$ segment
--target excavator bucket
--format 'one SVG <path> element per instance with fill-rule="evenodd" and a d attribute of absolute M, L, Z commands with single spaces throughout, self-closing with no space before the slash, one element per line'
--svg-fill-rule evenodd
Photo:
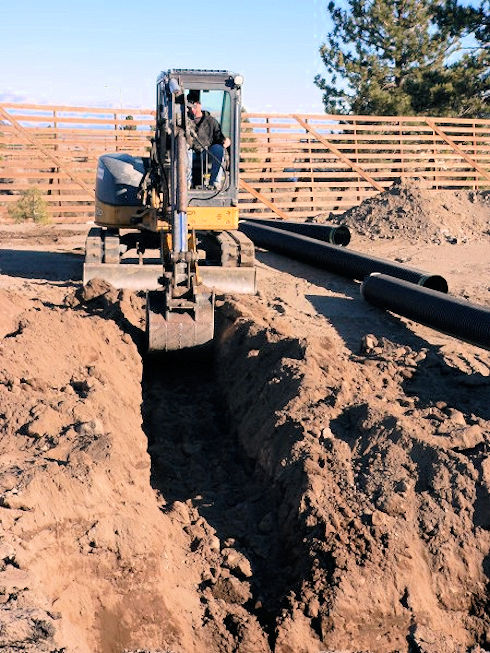
<path fill-rule="evenodd" d="M 170 310 L 167 301 L 167 293 L 155 291 L 147 293 L 146 322 L 147 349 L 149 353 L 176 351 L 203 345 L 211 341 L 214 335 L 214 293 L 202 290 L 194 295 L 192 306 L 180 308 L 176 307 Z"/>
<path fill-rule="evenodd" d="M 201 346 L 212 340 L 214 336 L 214 314 L 215 294 L 254 294 L 256 290 L 256 273 L 253 246 L 243 235 L 230 232 L 219 232 L 215 238 L 221 265 L 198 265 L 197 277 L 189 289 L 185 289 L 181 297 L 171 297 L 170 281 L 164 274 L 162 263 L 155 263 L 159 255 L 158 251 L 149 251 L 139 257 L 132 250 L 121 255 L 120 237 L 113 231 L 94 227 L 89 232 L 86 243 L 86 256 L 83 272 L 83 284 L 93 279 L 102 279 L 119 289 L 129 289 L 135 291 L 147 291 L 146 314 L 146 339 L 149 353 L 176 351 Z"/>

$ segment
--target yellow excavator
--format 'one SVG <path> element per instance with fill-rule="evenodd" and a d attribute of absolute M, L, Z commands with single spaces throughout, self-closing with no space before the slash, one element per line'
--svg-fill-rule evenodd
<path fill-rule="evenodd" d="M 171 69 L 160 74 L 157 81 L 156 123 L 149 156 L 139 157 L 124 153 L 106 154 L 99 158 L 96 177 L 95 225 L 87 235 L 83 282 L 100 277 L 116 287 L 147 291 L 146 327 L 148 352 L 173 351 L 205 344 L 213 339 L 215 293 L 255 293 L 256 275 L 253 243 L 238 228 L 238 183 L 242 76 L 227 71 Z M 205 113 L 217 121 L 225 142 L 219 157 L 210 145 L 200 141 L 191 107 L 198 101 Z"/>

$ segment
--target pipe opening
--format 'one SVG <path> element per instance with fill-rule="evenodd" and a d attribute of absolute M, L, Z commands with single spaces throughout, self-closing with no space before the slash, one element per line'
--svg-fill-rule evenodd
<path fill-rule="evenodd" d="M 351 237 L 350 231 L 347 226 L 341 225 L 333 229 L 332 235 L 333 241 L 332 239 L 333 244 L 342 246 L 346 246 L 350 243 Z"/>
<path fill-rule="evenodd" d="M 437 275 L 428 275 L 423 277 L 419 280 L 418 285 L 426 288 L 444 293 L 448 293 L 448 284 L 444 277 Z"/>

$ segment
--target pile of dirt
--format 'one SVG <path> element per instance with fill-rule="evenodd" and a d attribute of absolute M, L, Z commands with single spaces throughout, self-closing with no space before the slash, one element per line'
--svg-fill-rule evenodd
<path fill-rule="evenodd" d="M 5 225 L 4 230 L 0 225 L 0 242 L 6 242 L 11 243 L 17 241 L 20 245 L 23 241 L 27 244 L 37 243 L 36 245 L 42 244 L 55 245 L 63 240 L 65 243 L 70 239 L 85 236 L 87 229 L 80 225 L 66 224 L 48 225 L 44 226 L 31 222 L 25 222 Z"/>
<path fill-rule="evenodd" d="M 270 327 L 278 300 L 273 301 L 241 301 L 229 307 L 230 320 L 220 348 L 223 388 L 236 421 L 240 442 L 282 499 L 277 516 L 284 555 L 281 580 L 270 584 L 265 603 L 282 598 L 281 610 L 276 612 L 275 649 L 281 651 L 347 650 L 352 651 L 465 651 L 469 646 L 490 645 L 490 625 L 486 587 L 490 573 L 489 548 L 490 446 L 489 372 L 466 374 L 448 364 L 436 348 L 365 334 L 355 355 L 317 325 L 304 332 L 293 308 L 283 304 L 282 321 Z"/>
<path fill-rule="evenodd" d="M 2 518 L 0 533 L 0 648 L 9 651 L 66 651 L 107 653 L 138 645 L 143 639 L 148 646 L 181 646 L 187 651 L 196 647 L 189 614 L 199 607 L 199 598 L 183 588 L 178 569 L 189 544 L 180 528 L 174 533 L 169 518 L 162 514 L 157 497 L 150 485 L 150 460 L 145 436 L 141 429 L 141 359 L 126 327 L 134 316 L 137 298 L 98 284 L 54 304 L 41 296 L 28 302 L 17 292 L 0 290 L 0 301 L 5 309 L 1 319 L 0 412 L 1 455 L 0 510 Z"/>
<path fill-rule="evenodd" d="M 373 239 L 402 239 L 411 243 L 464 243 L 490 235 L 490 196 L 489 192 L 437 190 L 429 189 L 423 180 L 398 180 L 386 191 L 333 218 L 338 223 L 345 224 L 357 234 Z"/>

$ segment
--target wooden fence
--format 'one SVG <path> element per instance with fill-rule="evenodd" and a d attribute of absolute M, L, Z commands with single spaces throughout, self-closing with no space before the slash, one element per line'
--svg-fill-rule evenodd
<path fill-rule="evenodd" d="M 384 190 L 397 178 L 421 178 L 430 189 L 490 189 L 490 120 L 418 117 L 395 117 L 277 114 L 249 114 L 243 114 L 242 125 L 240 215 L 280 216 L 286 218 L 305 218 L 327 212 L 339 213 Z M 92 219 L 96 159 L 103 153 L 120 151 L 142 156 L 148 152 L 154 119 L 154 111 L 137 109 L 115 109 L 2 103 L 0 107 L 0 217 L 6 217 L 9 205 L 18 200 L 21 191 L 34 186 L 39 188 L 48 203 L 50 213 L 56 221 L 83 221 Z"/>

